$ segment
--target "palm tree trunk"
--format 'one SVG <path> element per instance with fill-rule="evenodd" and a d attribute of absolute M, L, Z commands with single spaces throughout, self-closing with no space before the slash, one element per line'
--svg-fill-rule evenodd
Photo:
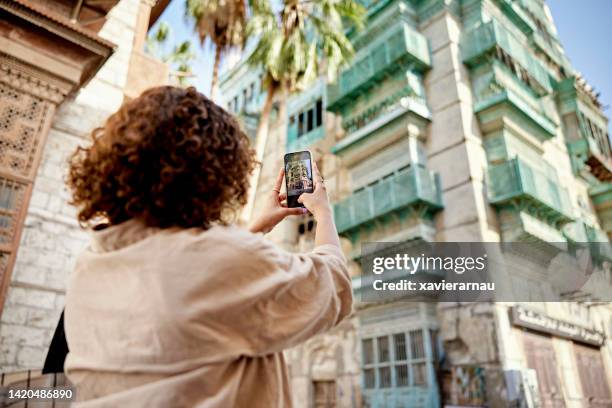
<path fill-rule="evenodd" d="M 247 203 L 243 209 L 241 216 L 242 222 L 248 222 L 251 218 L 259 179 L 269 133 L 269 122 L 275 96 L 278 86 L 272 82 L 268 87 L 266 99 L 261 111 L 257 128 L 255 145 L 256 159 L 260 164 L 256 166 L 250 178 L 249 183 L 248 199 Z"/>
<path fill-rule="evenodd" d="M 283 165 L 284 155 L 287 151 L 287 141 L 288 123 L 287 108 L 288 90 L 285 83 L 277 91 L 278 115 L 278 119 L 275 123 L 276 128 L 275 133 L 276 139 L 269 139 L 267 148 L 265 154 L 266 165 L 270 166 L 274 163 L 274 167 L 269 169 L 260 176 L 260 180 L 258 184 L 255 199 L 257 201 L 260 195 L 272 189 L 278 171 L 279 165 Z M 296 217 L 288 217 L 268 234 L 269 239 L 288 250 L 295 247 L 298 237 L 298 222 L 300 219 Z"/>
<path fill-rule="evenodd" d="M 219 46 L 215 46 L 215 58 L 213 68 L 211 84 L 211 88 L 210 99 L 214 101 L 215 100 L 218 89 L 219 72 L 221 56 L 221 50 Z"/>

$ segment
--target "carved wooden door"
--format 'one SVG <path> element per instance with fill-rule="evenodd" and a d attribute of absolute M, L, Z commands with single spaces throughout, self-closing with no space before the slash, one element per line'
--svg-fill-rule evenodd
<path fill-rule="evenodd" d="M 536 371 L 541 403 L 541 408 L 564 408 L 565 404 L 559 376 L 555 353 L 551 338 L 547 336 L 524 331 L 523 334 L 524 344 L 524 348 L 527 359 L 528 366 Z"/>
<path fill-rule="evenodd" d="M 600 349 L 574 343 L 574 348 L 576 359 L 577 367 L 582 387 L 582 394 L 589 407 L 597 408 L 612 407 L 612 399 L 608 382 L 608 378 L 604 367 Z"/>
<path fill-rule="evenodd" d="M 22 227 L 44 143 L 54 110 L 54 104 L 0 82 L 0 312 L 3 307 L 12 268 L 14 264 Z"/>
<path fill-rule="evenodd" d="M 335 381 L 313 381 L 314 395 L 314 408 L 336 408 L 336 386 Z"/>

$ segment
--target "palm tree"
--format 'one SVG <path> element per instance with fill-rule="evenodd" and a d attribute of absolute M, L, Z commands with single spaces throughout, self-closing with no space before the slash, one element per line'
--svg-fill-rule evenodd
<path fill-rule="evenodd" d="M 170 41 L 171 31 L 169 24 L 166 22 L 161 22 L 156 31 L 147 38 L 146 47 L 146 51 L 155 58 L 169 65 L 172 69 L 170 75 L 175 76 L 179 85 L 184 86 L 188 84 L 188 78 L 193 76 L 190 64 L 195 59 L 195 55 L 192 51 L 192 45 L 190 41 L 184 41 L 178 45 L 174 45 L 172 49 L 168 50 L 168 45 Z"/>
<path fill-rule="evenodd" d="M 280 94 L 279 117 L 284 113 L 286 95 L 303 89 L 325 71 L 329 82 L 334 81 L 340 67 L 349 63 L 354 53 L 353 47 L 345 33 L 346 23 L 355 25 L 358 29 L 362 27 L 366 10 L 354 0 L 284 0 L 280 11 L 275 11 L 268 0 L 251 0 L 253 15 L 247 26 L 247 36 L 257 38 L 257 43 L 248 61 L 251 66 L 263 68 L 262 86 L 267 92 L 266 99 L 261 111 L 256 136 L 256 152 L 258 161 L 262 161 L 267 141 L 270 116 L 275 98 Z M 248 203 L 243 214 L 244 219 L 249 219 L 252 210 L 260 172 L 259 166 L 252 175 Z"/>
<path fill-rule="evenodd" d="M 211 99 L 215 99 L 218 86 L 219 69 L 222 55 L 233 47 L 243 47 L 246 39 L 246 25 L 248 5 L 245 0 L 185 0 L 185 13 L 187 18 L 193 20 L 195 28 L 202 44 L 209 38 L 215 47 L 215 56 L 212 75 L 211 88 Z"/>

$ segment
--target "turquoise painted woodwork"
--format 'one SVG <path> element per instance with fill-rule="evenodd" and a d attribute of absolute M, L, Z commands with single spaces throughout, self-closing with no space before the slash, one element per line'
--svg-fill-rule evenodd
<path fill-rule="evenodd" d="M 405 97 L 402 101 L 398 101 L 397 104 L 388 105 L 388 109 L 378 111 L 376 115 L 363 122 L 363 125 L 351 127 L 353 131 L 342 139 L 335 145 L 331 149 L 332 153 L 342 155 L 349 149 L 356 146 L 364 142 L 371 136 L 380 136 L 401 119 L 408 114 L 412 114 L 424 121 L 429 121 L 430 116 L 430 112 L 423 99 Z"/>
<path fill-rule="evenodd" d="M 368 371 L 372 374 L 368 385 L 365 374 L 362 377 L 361 389 L 364 400 L 364 406 L 380 408 L 395 407 L 438 408 L 440 404 L 435 366 L 436 360 L 440 354 L 434 347 L 439 349 L 440 345 L 431 333 L 437 330 L 432 327 L 431 322 L 422 316 L 414 316 L 413 328 L 407 330 L 405 326 L 396 327 L 392 324 L 387 325 L 384 331 L 379 330 L 372 332 L 367 328 L 370 323 L 369 319 L 359 319 L 365 335 L 359 336 L 362 343 L 362 354 L 367 355 L 364 346 L 365 341 L 371 342 L 371 346 L 367 361 L 362 360 L 362 372 Z M 388 345 L 388 353 L 383 358 L 380 354 L 380 339 Z M 424 368 L 422 384 L 417 383 L 417 366 Z M 401 384 L 397 369 L 399 366 L 407 367 Z M 394 339 L 399 335 L 404 339 L 399 343 Z M 401 351 L 404 346 L 406 351 Z"/>
<path fill-rule="evenodd" d="M 590 188 L 589 193 L 598 214 L 602 227 L 602 229 L 608 233 L 608 235 L 612 235 L 612 183 L 601 183 Z"/>
<path fill-rule="evenodd" d="M 474 111 L 478 116 L 481 122 L 487 122 L 499 119 L 499 117 L 508 115 L 508 111 L 500 108 L 508 108 L 519 116 L 519 120 L 527 120 L 538 129 L 532 134 L 541 140 L 546 140 L 556 136 L 556 125 L 545 116 L 535 110 L 514 92 L 509 89 L 504 89 L 497 93 L 493 94 L 486 98 L 481 98 L 474 106 Z"/>
<path fill-rule="evenodd" d="M 291 127 L 288 129 L 287 144 L 287 151 L 298 151 L 307 149 L 311 145 L 315 142 L 325 137 L 325 129 L 324 125 L 304 134 L 298 138 L 297 135 L 297 127 Z"/>
<path fill-rule="evenodd" d="M 325 78 L 321 77 L 302 92 L 291 95 L 287 103 L 287 139 L 286 141 L 287 151 L 295 151 L 307 149 L 315 142 L 325 137 L 326 133 L 326 85 Z M 313 128 L 308 132 L 308 112 L 311 111 Z M 303 126 L 302 133 L 299 132 L 299 115 L 303 113 Z M 317 103 L 320 103 L 321 110 L 317 110 Z"/>
<path fill-rule="evenodd" d="M 574 222 L 569 224 L 564 227 L 564 234 L 570 242 L 576 244 L 574 248 L 588 248 L 590 251 L 592 259 L 596 264 L 600 265 L 602 261 L 612 262 L 612 246 L 609 241 L 607 234 L 603 231 L 588 224 L 580 220 Z"/>
<path fill-rule="evenodd" d="M 341 72 L 338 79 L 335 83 L 328 85 L 327 94 L 328 101 L 327 110 L 337 112 L 345 105 L 350 103 L 359 95 L 380 84 L 381 80 L 402 68 L 406 69 L 410 67 L 418 71 L 423 71 L 431 67 L 431 62 L 427 40 L 424 36 L 413 29 L 406 23 L 401 21 L 391 27 L 365 48 L 358 52 L 351 67 Z"/>
<path fill-rule="evenodd" d="M 589 161 L 595 160 L 602 166 L 606 168 L 605 175 L 601 175 L 612 180 L 612 161 L 609 157 L 608 153 L 603 151 L 603 147 L 592 138 L 588 137 L 570 142 L 567 145 L 570 156 L 572 160 L 572 164 L 575 174 L 579 174 Z"/>
<path fill-rule="evenodd" d="M 590 249 L 592 258 L 595 263 L 600 265 L 602 261 L 612 262 L 612 246 L 606 233 L 605 232 L 587 225 L 586 227 L 587 235 L 588 242 L 593 243 L 598 243 L 595 245 L 591 244 L 589 247 Z"/>
<path fill-rule="evenodd" d="M 573 242 L 580 243 L 592 242 L 599 243 L 607 243 L 609 240 L 605 232 L 589 224 L 582 220 L 575 220 L 577 221 L 567 224 L 564 228 L 564 235 Z"/>
<path fill-rule="evenodd" d="M 563 232 L 564 236 L 570 241 L 576 243 L 584 243 L 589 241 L 589 237 L 586 229 L 587 225 L 581 220 L 576 220 L 575 222 L 569 223 L 563 227 Z"/>
<path fill-rule="evenodd" d="M 572 221 L 571 210 L 567 190 L 541 172 L 533 168 L 517 157 L 504 163 L 490 166 L 488 173 L 488 193 L 490 203 L 495 206 L 513 206 L 523 207 L 533 213 L 538 218 L 546 221 L 552 225 Z"/>
<path fill-rule="evenodd" d="M 364 399 L 366 402 L 365 406 L 373 408 L 403 407 L 418 408 L 436 408 L 440 407 L 440 400 L 437 389 L 433 387 L 401 387 L 394 388 L 371 390 L 366 389 L 362 391 Z"/>
<path fill-rule="evenodd" d="M 363 7 L 367 9 L 368 17 L 370 17 L 380 10 L 384 8 L 394 0 L 358 0 L 358 1 Z"/>
<path fill-rule="evenodd" d="M 521 67 L 527 71 L 534 81 L 533 88 L 538 94 L 543 95 L 553 91 L 551 80 L 546 68 L 532 55 L 527 47 L 519 42 L 511 33 L 495 20 L 491 20 L 476 27 L 464 35 L 461 41 L 461 47 L 463 62 L 471 68 L 483 63 L 487 63 L 498 47 L 515 60 Z"/>
<path fill-rule="evenodd" d="M 443 208 L 439 179 L 435 173 L 419 166 L 412 166 L 407 169 L 400 171 L 388 178 L 384 179 L 353 194 L 344 200 L 334 205 L 334 215 L 339 233 L 345 233 L 351 230 L 375 221 L 380 218 L 391 213 L 409 209 L 417 211 L 420 216 L 427 216 Z"/>
<path fill-rule="evenodd" d="M 412 0 L 412 2 L 415 6 L 419 22 L 422 23 L 428 20 L 444 9 L 448 10 L 451 13 L 457 18 L 461 18 L 460 2 L 464 0 Z"/>
<path fill-rule="evenodd" d="M 571 77 L 557 83 L 559 105 L 561 113 L 565 117 L 566 139 L 574 173 L 584 178 L 592 185 L 596 185 L 600 182 L 612 182 L 612 151 L 608 134 L 608 122 L 598 102 L 591 97 L 577 82 L 576 77 Z"/>
<path fill-rule="evenodd" d="M 529 121 L 534 128 L 534 135 L 540 139 L 545 140 L 556 135 L 557 128 L 559 124 L 557 118 L 556 107 L 553 99 L 539 96 L 528 83 L 524 75 L 520 78 L 508 65 L 498 59 L 492 59 L 489 63 L 480 65 L 471 69 L 472 88 L 475 100 L 474 105 L 476 113 L 497 105 L 505 104 Z M 505 112 L 498 112 L 496 116 L 505 115 Z"/>
<path fill-rule="evenodd" d="M 495 0 L 495 2 L 514 25 L 520 29 L 523 33 L 529 34 L 533 33 L 536 29 L 535 24 L 531 20 L 524 9 L 515 1 L 511 0 Z"/>
<path fill-rule="evenodd" d="M 554 62 L 558 65 L 567 69 L 571 72 L 571 67 L 569 62 L 567 58 L 564 54 L 560 52 L 553 46 L 545 41 L 541 34 L 535 31 L 531 34 L 530 41 L 530 45 L 534 47 L 536 50 L 545 54 Z"/>
<path fill-rule="evenodd" d="M 599 206 L 607 204 L 612 202 L 612 183 L 603 183 L 599 185 L 591 188 L 589 192 L 595 206 Z"/>
<path fill-rule="evenodd" d="M 424 118 L 430 119 L 430 114 L 426 103 L 425 98 L 421 97 L 422 91 L 418 93 L 412 86 L 407 86 L 392 93 L 377 103 L 364 110 L 352 115 L 343 117 L 342 126 L 345 131 L 349 134 L 369 125 L 373 121 L 386 114 L 395 108 L 410 101 L 414 106 L 419 105 L 424 109 L 415 108 L 414 111 Z M 408 97 L 406 101 L 401 100 Z"/>

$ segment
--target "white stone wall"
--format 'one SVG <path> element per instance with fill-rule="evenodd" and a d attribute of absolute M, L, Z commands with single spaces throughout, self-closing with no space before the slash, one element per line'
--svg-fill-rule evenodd
<path fill-rule="evenodd" d="M 76 223 L 75 209 L 68 204 L 69 194 L 65 186 L 68 159 L 77 145 L 86 143 L 92 129 L 102 124 L 105 118 L 119 107 L 123 100 L 123 91 L 126 81 L 140 0 L 122 0 L 111 11 L 100 35 L 118 45 L 116 51 L 91 81 L 74 96 L 59 106 L 45 145 L 23 231 L 6 303 L 0 321 L 0 371 L 8 372 L 28 368 L 41 368 L 56 324 L 64 304 L 64 294 L 67 278 L 73 267 L 76 257 L 87 245 L 88 237 Z"/>
<path fill-rule="evenodd" d="M 469 73 L 461 60 L 459 43 L 461 32 L 461 24 L 451 13 L 442 13 L 426 21 L 419 29 L 429 40 L 432 59 L 432 68 L 424 78 L 427 100 L 432 116 L 426 146 L 429 168 L 439 173 L 442 187 L 442 193 L 445 210 L 436 217 L 437 241 L 496 241 L 500 239 L 495 231 L 490 231 L 486 221 L 492 217 L 484 191 L 484 165 L 486 158 L 478 125 L 474 115 Z"/>

